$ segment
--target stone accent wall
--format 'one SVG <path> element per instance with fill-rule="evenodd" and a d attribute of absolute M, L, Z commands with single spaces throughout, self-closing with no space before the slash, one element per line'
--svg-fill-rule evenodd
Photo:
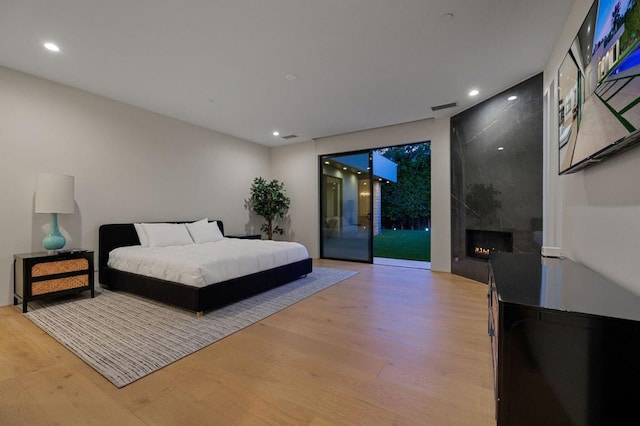
<path fill-rule="evenodd" d="M 466 229 L 510 232 L 513 236 L 513 251 L 540 253 L 542 225 L 543 131 L 543 107 L 542 74 L 539 74 L 451 118 L 451 166 L 452 272 L 482 282 L 488 282 L 487 262 L 466 256 Z M 509 96 L 518 96 L 510 101 Z"/>

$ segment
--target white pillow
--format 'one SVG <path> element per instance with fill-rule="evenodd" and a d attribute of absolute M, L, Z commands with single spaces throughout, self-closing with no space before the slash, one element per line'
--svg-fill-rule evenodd
<path fill-rule="evenodd" d="M 143 223 L 142 225 L 148 237 L 150 247 L 157 247 L 176 246 L 194 244 L 184 224 L 156 223 Z"/>
<path fill-rule="evenodd" d="M 203 218 L 203 219 L 196 221 L 195 221 L 191 223 L 185 223 L 185 227 L 186 225 L 188 229 L 189 227 L 189 225 L 197 225 L 206 224 L 209 222 L 208 218 Z"/>
<path fill-rule="evenodd" d="M 134 223 L 134 226 L 140 242 L 141 246 L 146 247 L 150 246 L 149 245 L 149 240 L 145 231 L 142 225 L 142 223 Z"/>
<path fill-rule="evenodd" d="M 216 221 L 209 223 L 207 218 L 203 220 L 191 223 L 185 224 L 194 242 L 198 244 L 200 243 L 213 242 L 219 241 L 224 239 L 224 238 L 218 226 Z"/>

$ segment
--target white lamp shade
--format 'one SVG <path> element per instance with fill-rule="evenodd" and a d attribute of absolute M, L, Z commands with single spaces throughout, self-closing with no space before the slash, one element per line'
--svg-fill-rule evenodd
<path fill-rule="evenodd" d="M 74 176 L 39 173 L 37 177 L 35 200 L 35 213 L 65 213 L 67 214 L 74 213 Z"/>

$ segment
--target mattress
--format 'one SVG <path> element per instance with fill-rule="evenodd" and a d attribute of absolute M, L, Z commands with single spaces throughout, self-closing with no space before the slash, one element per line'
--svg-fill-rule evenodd
<path fill-rule="evenodd" d="M 109 253 L 108 266 L 114 269 L 197 287 L 202 287 L 303 260 L 309 257 L 307 249 L 302 244 L 291 242 L 225 238 L 221 241 L 180 246 L 156 247 L 129 246 L 116 248 Z"/>

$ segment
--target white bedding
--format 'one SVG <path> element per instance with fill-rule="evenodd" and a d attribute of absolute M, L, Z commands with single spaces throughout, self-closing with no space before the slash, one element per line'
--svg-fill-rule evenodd
<path fill-rule="evenodd" d="M 298 243 L 278 241 L 223 238 L 221 241 L 206 243 L 164 247 L 148 247 L 136 246 L 120 247 L 111 251 L 109 255 L 108 266 L 115 269 L 175 282 L 197 287 L 201 287 L 273 268 L 305 259 L 309 257 L 306 248 Z"/>

